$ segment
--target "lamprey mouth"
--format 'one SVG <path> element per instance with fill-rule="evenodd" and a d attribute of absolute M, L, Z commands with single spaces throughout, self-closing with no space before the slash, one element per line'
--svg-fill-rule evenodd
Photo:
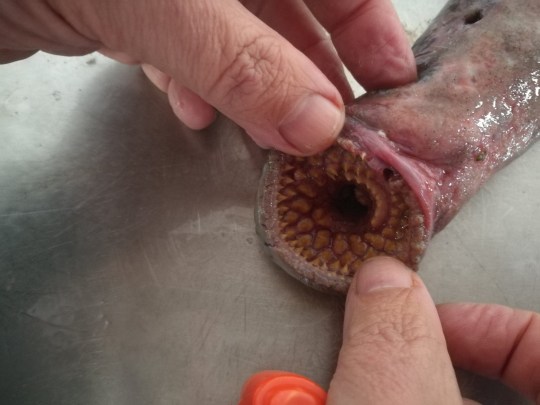
<path fill-rule="evenodd" d="M 258 229 L 276 262 L 292 275 L 310 286 L 323 290 L 346 291 L 352 277 L 365 260 L 375 256 L 386 255 L 396 257 L 412 267 L 417 265 L 427 245 L 427 239 L 422 212 L 412 191 L 399 174 L 389 167 L 374 170 L 368 166 L 361 154 L 356 155 L 336 145 L 322 154 L 305 158 L 295 157 L 272 152 L 266 167 L 259 196 L 259 204 L 257 216 Z"/>

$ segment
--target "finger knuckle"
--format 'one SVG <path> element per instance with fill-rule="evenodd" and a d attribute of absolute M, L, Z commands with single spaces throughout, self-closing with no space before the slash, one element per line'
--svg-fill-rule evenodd
<path fill-rule="evenodd" d="M 260 35 L 240 45 L 222 70 L 212 87 L 211 91 L 223 103 L 233 103 L 238 98 L 253 100 L 256 104 L 263 98 L 271 97 L 274 92 L 279 88 L 283 81 L 284 64 L 281 49 L 274 37 L 270 36 Z"/>
<path fill-rule="evenodd" d="M 370 344 L 383 350 L 389 346 L 399 349 L 423 344 L 427 341 L 433 338 L 429 328 L 424 318 L 418 312 L 406 304 L 410 301 L 409 293 L 405 293 L 403 297 L 398 297 L 393 303 L 385 306 L 377 313 L 377 317 L 373 317 L 370 322 L 366 322 L 362 327 L 352 331 L 352 336 L 349 336 L 351 342 L 358 342 L 358 344 Z"/>
<path fill-rule="evenodd" d="M 351 341 L 363 344 L 370 344 L 384 348 L 390 344 L 392 347 L 401 348 L 414 345 L 429 338 L 424 328 L 413 315 L 403 317 L 403 319 L 394 321 L 391 320 L 377 321 L 369 325 L 360 330 L 356 331 L 356 336 L 352 337 Z"/>

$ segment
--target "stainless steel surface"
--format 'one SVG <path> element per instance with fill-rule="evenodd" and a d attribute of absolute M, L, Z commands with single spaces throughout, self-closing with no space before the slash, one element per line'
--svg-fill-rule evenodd
<path fill-rule="evenodd" d="M 0 67 L 0 348 L 0 403 L 13 404 L 235 404 L 244 379 L 260 369 L 284 369 L 305 374 L 326 387 L 333 372 L 341 338 L 342 299 L 310 291 L 275 267 L 263 252 L 254 230 L 253 211 L 257 184 L 265 154 L 252 144 L 235 125 L 222 118 L 206 132 L 191 132 L 174 119 L 165 98 L 147 82 L 137 68 L 119 65 L 95 54 L 73 59 L 38 54 L 31 59 Z M 499 303 L 540 311 L 540 215 L 540 144 L 493 179 L 433 242 L 420 271 L 437 302 L 461 300 Z M 463 393 L 491 404 L 520 404 L 526 402 L 498 384 L 460 372 Z M 432 2 L 422 15 L 404 1 L 396 2 L 412 36 L 416 36 L 443 1 Z"/>

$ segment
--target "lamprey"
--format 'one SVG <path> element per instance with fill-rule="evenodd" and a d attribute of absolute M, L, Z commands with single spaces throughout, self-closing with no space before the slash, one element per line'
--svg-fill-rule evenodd
<path fill-rule="evenodd" d="M 288 272 L 306 284 L 322 290 L 345 292 L 354 273 L 365 259 L 379 255 L 391 255 L 416 269 L 432 236 L 446 225 L 464 204 L 492 174 L 528 148 L 540 134 L 540 2 L 536 0 L 451 0 L 413 46 L 420 79 L 416 82 L 399 88 L 366 94 L 348 106 L 345 126 L 333 147 L 319 155 L 302 159 L 271 151 L 261 182 L 257 212 L 258 231 L 276 262 Z"/>

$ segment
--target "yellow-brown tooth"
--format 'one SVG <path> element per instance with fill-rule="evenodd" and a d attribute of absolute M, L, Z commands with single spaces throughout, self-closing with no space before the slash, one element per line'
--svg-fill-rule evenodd
<path fill-rule="evenodd" d="M 330 244 L 331 236 L 330 231 L 326 230 L 321 230 L 317 231 L 313 245 L 314 248 L 319 250 L 329 246 Z"/>
<path fill-rule="evenodd" d="M 343 168 L 344 173 L 351 172 L 354 168 L 355 160 L 351 154 L 347 153 L 343 154 L 340 160 L 342 169 Z"/>
<path fill-rule="evenodd" d="M 296 231 L 293 227 L 287 227 L 289 228 L 285 228 L 283 234 L 286 240 L 288 240 L 288 241 L 296 239 L 297 232 Z"/>
<path fill-rule="evenodd" d="M 326 155 L 325 161 L 326 159 L 326 165 L 328 165 L 330 163 L 338 162 L 341 161 L 341 154 L 342 156 L 341 150 L 334 148 L 335 149 L 331 149 Z"/>
<path fill-rule="evenodd" d="M 388 221 L 388 225 L 392 227 L 396 227 L 399 224 L 400 220 L 399 218 L 395 217 L 391 217 Z"/>
<path fill-rule="evenodd" d="M 374 248 L 379 251 L 383 249 L 385 240 L 382 236 L 377 234 L 367 233 L 364 237 L 367 242 Z"/>
<path fill-rule="evenodd" d="M 304 248 L 310 247 L 312 244 L 313 237 L 311 235 L 307 234 L 303 234 L 296 238 L 297 244 L 298 246 Z"/>
<path fill-rule="evenodd" d="M 386 241 L 384 246 L 384 250 L 387 254 L 391 255 L 397 252 L 399 247 L 397 243 L 395 241 L 387 240 Z"/>
<path fill-rule="evenodd" d="M 342 266 L 339 271 L 340 274 L 344 275 L 348 275 L 349 273 L 349 265 L 347 264 L 343 266 Z"/>
<path fill-rule="evenodd" d="M 282 173 L 286 173 L 288 172 L 296 169 L 296 167 L 289 163 L 284 163 L 281 167 L 281 169 Z"/>
<path fill-rule="evenodd" d="M 389 227 L 385 227 L 382 231 L 381 234 L 384 238 L 389 239 L 394 239 L 395 235 L 395 230 Z"/>
<path fill-rule="evenodd" d="M 379 252 L 374 249 L 371 247 L 369 247 L 365 255 L 364 256 L 364 260 L 366 260 L 370 258 L 375 257 L 379 255 Z"/>
<path fill-rule="evenodd" d="M 298 181 L 302 181 L 306 179 L 307 177 L 307 176 L 303 170 L 296 170 L 294 174 L 294 180 L 298 182 Z"/>
<path fill-rule="evenodd" d="M 280 203 L 290 198 L 289 196 L 284 195 L 280 193 L 279 193 L 276 197 L 277 202 Z"/>
<path fill-rule="evenodd" d="M 314 186 L 310 183 L 300 183 L 297 188 L 299 192 L 303 194 L 312 199 L 316 197 L 317 195 L 317 191 Z"/>
<path fill-rule="evenodd" d="M 288 198 L 292 197 L 298 194 L 297 193 L 295 189 L 296 188 L 290 187 L 286 187 L 281 190 L 281 194 L 287 197 Z"/>
<path fill-rule="evenodd" d="M 310 218 L 304 218 L 298 222 L 297 227 L 298 231 L 302 233 L 307 233 L 312 231 L 315 225 L 313 220 Z"/>
<path fill-rule="evenodd" d="M 289 211 L 283 216 L 283 220 L 288 224 L 293 224 L 297 222 L 299 220 L 300 216 L 297 212 L 293 211 Z"/>
<path fill-rule="evenodd" d="M 339 261 L 337 261 L 330 263 L 328 266 L 330 270 L 334 272 L 338 272 L 341 268 Z"/>
<path fill-rule="evenodd" d="M 322 168 L 318 167 L 314 167 L 309 170 L 309 175 L 312 180 L 320 187 L 324 186 L 327 183 L 328 179 Z"/>
<path fill-rule="evenodd" d="M 336 254 L 337 255 L 341 255 L 345 253 L 348 249 L 349 247 L 347 241 L 346 236 L 342 234 L 337 234 L 334 239 L 332 246 L 333 250 Z"/>
<path fill-rule="evenodd" d="M 357 165 L 354 170 L 357 177 L 364 177 L 365 173 L 365 170 L 362 163 L 361 163 Z"/>
<path fill-rule="evenodd" d="M 357 256 L 351 251 L 346 251 L 340 258 L 340 262 L 343 266 L 351 264 L 353 261 L 357 259 Z"/>
<path fill-rule="evenodd" d="M 317 251 L 311 248 L 306 248 L 308 249 L 304 249 L 302 252 L 303 257 L 305 257 L 307 261 L 310 261 L 314 259 L 317 255 Z"/>
<path fill-rule="evenodd" d="M 312 208 L 308 201 L 303 198 L 296 198 L 290 205 L 291 209 L 295 209 L 294 210 L 303 214 L 307 214 L 311 209 Z"/>
<path fill-rule="evenodd" d="M 329 165 L 326 167 L 326 171 L 329 177 L 330 177 L 334 180 L 338 177 L 338 173 L 339 167 L 337 163 Z"/>
<path fill-rule="evenodd" d="M 356 235 L 351 235 L 349 239 L 350 240 L 351 248 L 352 252 L 361 257 L 364 255 L 368 248 L 367 244 L 366 244 L 360 236 Z"/>
<path fill-rule="evenodd" d="M 292 178 L 288 176 L 282 176 L 280 180 L 280 182 L 282 185 L 283 186 L 287 186 L 295 182 L 296 181 Z"/>
<path fill-rule="evenodd" d="M 337 260 L 336 259 L 334 254 L 330 249 L 326 249 L 319 253 L 319 257 L 324 263 L 328 263 L 331 261 Z"/>
<path fill-rule="evenodd" d="M 332 220 L 331 216 L 327 213 L 325 212 L 323 216 L 316 219 L 315 220 L 316 224 L 322 227 L 326 228 L 330 228 L 332 224 Z"/>

